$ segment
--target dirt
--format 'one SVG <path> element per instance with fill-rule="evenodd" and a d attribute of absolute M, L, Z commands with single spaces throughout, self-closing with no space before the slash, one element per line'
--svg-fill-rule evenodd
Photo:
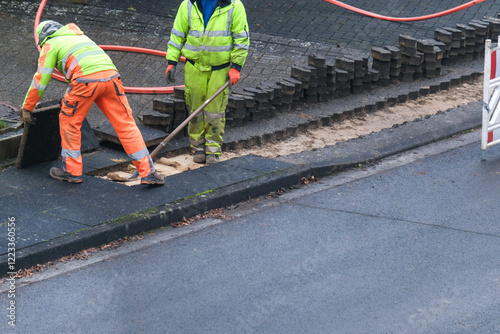
<path fill-rule="evenodd" d="M 468 103 L 480 100 L 483 93 L 481 79 L 475 82 L 467 83 L 454 87 L 449 90 L 440 92 L 380 110 L 362 117 L 357 117 L 334 124 L 328 127 L 322 127 L 283 141 L 279 141 L 262 145 L 258 147 L 236 151 L 223 152 L 220 159 L 222 161 L 250 154 L 271 158 L 317 149 L 361 136 L 380 131 L 385 128 L 389 128 L 396 124 L 400 124 L 430 115 L 436 114 Z M 191 155 L 186 154 L 165 158 L 164 156 L 154 163 L 158 173 L 167 176 L 202 167 L 205 165 L 193 163 Z M 131 186 L 139 184 L 139 178 L 132 180 L 127 179 L 136 169 L 131 164 L 124 171 L 113 171 L 103 175 L 103 178 L 122 182 L 127 185 Z"/>

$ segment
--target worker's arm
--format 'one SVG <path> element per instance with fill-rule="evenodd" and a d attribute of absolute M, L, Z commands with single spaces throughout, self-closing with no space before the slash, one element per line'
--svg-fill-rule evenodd
<path fill-rule="evenodd" d="M 55 51 L 51 49 L 50 43 L 45 43 L 40 53 L 38 63 L 38 67 L 37 71 L 34 76 L 30 87 L 26 95 L 25 99 L 23 103 L 23 109 L 31 112 L 35 108 L 36 104 L 40 99 L 42 97 L 47 86 L 50 81 L 52 73 L 56 65 L 57 59 L 57 55 Z"/>
<path fill-rule="evenodd" d="M 248 53 L 250 42 L 249 35 L 247 18 L 245 9 L 241 1 L 237 1 L 234 9 L 232 17 L 231 29 L 233 36 L 233 43 L 234 47 L 231 53 L 231 67 L 235 69 L 239 72 L 245 63 Z"/>
<path fill-rule="evenodd" d="M 184 1 L 180 6 L 177 13 L 171 32 L 170 39 L 168 43 L 168 48 L 166 58 L 169 65 L 177 66 L 176 65 L 180 58 L 182 49 L 186 40 L 189 28 L 189 21 L 188 14 L 187 1 Z"/>
<path fill-rule="evenodd" d="M 180 58 L 182 49 L 186 40 L 189 28 L 189 21 L 188 14 L 187 3 L 185 0 L 180 6 L 177 13 L 171 33 L 170 39 L 168 43 L 168 46 L 166 58 L 168 62 L 165 75 L 167 83 L 175 82 L 175 74 L 176 66 Z"/>

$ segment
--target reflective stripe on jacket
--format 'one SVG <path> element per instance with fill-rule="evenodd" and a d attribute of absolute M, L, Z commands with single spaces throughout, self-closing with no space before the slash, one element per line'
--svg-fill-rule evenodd
<path fill-rule="evenodd" d="M 83 76 L 106 70 L 116 70 L 116 68 L 107 54 L 94 42 L 89 38 L 74 24 L 71 23 L 64 26 L 48 37 L 42 45 L 38 62 L 38 68 L 24 101 L 23 106 L 26 110 L 32 111 L 38 101 L 42 96 L 51 78 L 52 73 L 55 68 L 64 75 L 68 82 L 77 78 Z"/>
<path fill-rule="evenodd" d="M 212 67 L 229 63 L 236 64 L 239 70 L 245 63 L 250 43 L 246 13 L 243 4 L 240 0 L 221 0 L 211 17 L 205 30 L 200 0 L 184 0 L 180 6 L 172 29 L 166 59 L 177 63 L 181 55 L 194 62 L 196 68 L 202 71 L 210 71 Z"/>

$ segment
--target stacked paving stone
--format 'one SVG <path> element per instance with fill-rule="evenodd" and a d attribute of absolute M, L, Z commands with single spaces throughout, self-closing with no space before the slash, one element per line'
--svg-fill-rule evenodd
<path fill-rule="evenodd" d="M 300 65 L 293 65 L 291 69 L 291 77 L 295 80 L 299 80 L 297 81 L 301 82 L 301 86 L 299 90 L 298 91 L 297 95 L 294 96 L 294 101 L 298 101 L 302 100 L 304 96 L 304 92 L 309 88 L 309 83 L 311 76 L 311 70 L 305 68 L 304 66 Z"/>
<path fill-rule="evenodd" d="M 443 43 L 442 49 L 444 52 L 444 54 L 442 62 L 443 65 L 446 64 L 453 62 L 453 59 L 450 59 L 450 53 L 452 45 L 453 37 L 452 32 L 448 31 L 444 29 L 436 29 L 434 33 L 434 39 Z"/>
<path fill-rule="evenodd" d="M 475 20 L 469 22 L 469 26 L 473 27 L 475 30 L 475 42 L 473 58 L 476 59 L 483 58 L 485 50 L 485 43 L 488 35 L 489 29 L 489 25 L 484 22 Z"/>
<path fill-rule="evenodd" d="M 187 107 L 184 98 L 184 88 L 175 87 L 173 96 L 158 97 L 153 100 L 153 111 L 143 114 L 142 119 L 142 123 L 165 132 L 170 132 L 181 124 L 188 116 Z M 186 127 L 184 130 L 184 134 L 188 133 Z"/>
<path fill-rule="evenodd" d="M 391 83 L 394 84 L 399 84 L 399 79 L 401 71 L 402 63 L 402 59 L 401 52 L 400 48 L 391 46 L 385 46 L 384 48 L 389 51 L 391 52 L 390 78 Z"/>
<path fill-rule="evenodd" d="M 348 71 L 341 69 L 337 68 L 334 64 L 333 67 L 333 76 L 335 81 L 334 88 L 334 92 L 333 94 L 334 98 L 341 98 L 349 93 L 350 93 L 350 84 L 349 75 Z"/>
<path fill-rule="evenodd" d="M 240 96 L 236 96 L 232 93 L 228 98 L 228 103 L 226 109 L 226 116 L 225 114 L 226 122 L 226 126 L 231 127 L 236 127 L 245 125 L 248 121 L 249 117 L 245 108 L 245 99 Z"/>
<path fill-rule="evenodd" d="M 465 56 L 465 37 L 462 36 L 462 31 L 458 29 L 450 27 L 444 27 L 443 30 L 451 33 L 451 38 L 450 49 L 447 53 L 448 64 L 456 64 L 459 59 L 463 59 Z"/>
<path fill-rule="evenodd" d="M 371 51 L 371 55 L 373 59 L 372 68 L 378 71 L 378 75 L 379 77 L 378 81 L 380 85 L 385 86 L 389 85 L 391 81 L 391 70 L 392 52 L 384 48 L 378 47 L 372 47 Z"/>
<path fill-rule="evenodd" d="M 423 65 L 422 63 L 423 74 L 425 78 L 435 78 L 441 74 L 441 63 L 444 56 L 444 51 L 441 49 L 444 48 L 444 44 L 445 43 L 430 39 L 424 39 L 420 40 L 417 40 L 417 50 L 423 54 Z"/>
<path fill-rule="evenodd" d="M 403 35 L 399 35 L 399 43 L 401 51 L 401 55 L 402 65 L 400 75 L 400 80 L 407 82 L 412 81 L 416 79 L 420 79 L 423 75 L 423 70 L 424 54 L 417 50 L 417 40 L 411 36 Z"/>
<path fill-rule="evenodd" d="M 363 90 L 365 91 L 369 91 L 373 88 L 372 83 L 372 73 L 369 71 L 372 69 L 369 64 L 369 56 L 361 58 L 363 59 L 364 74 L 363 81 Z"/>
<path fill-rule="evenodd" d="M 274 90 L 260 85 L 253 88 L 252 91 L 255 94 L 258 108 L 261 112 L 264 119 L 270 118 L 274 116 L 278 110 L 276 108 L 277 104 L 275 98 Z M 258 97 L 260 94 L 261 98 L 259 100 Z M 248 91 L 247 87 L 243 89 Z"/>
<path fill-rule="evenodd" d="M 156 101 L 156 105 L 153 105 L 156 109 L 143 113 L 141 120 L 142 124 L 147 125 L 165 132 L 171 132 L 171 129 L 173 118 L 171 113 L 165 112 L 163 106 L 158 106 L 158 101 Z M 163 110 L 158 112 L 158 109 Z"/>
<path fill-rule="evenodd" d="M 251 120 L 257 119 L 259 120 L 264 119 L 268 119 L 274 116 L 274 111 L 272 107 L 271 101 L 274 96 L 268 91 L 257 88 L 248 87 L 244 87 L 241 93 L 247 96 L 253 97 L 255 104 L 255 109 L 252 114 L 249 115 Z"/>
<path fill-rule="evenodd" d="M 465 55 L 464 59 L 468 61 L 472 61 L 474 59 L 474 55 L 476 42 L 476 29 L 473 27 L 469 25 L 465 24 L 456 24 L 456 28 L 462 31 L 462 40 L 466 39 L 465 40 Z"/>
<path fill-rule="evenodd" d="M 295 104 L 303 102 L 310 103 L 362 93 L 376 87 L 416 80 L 422 78 L 435 78 L 441 74 L 442 65 L 455 63 L 459 60 L 473 60 L 484 55 L 485 41 L 489 38 L 496 41 L 500 32 L 500 18 L 485 18 L 478 20 L 473 20 L 466 24 L 456 24 L 455 28 L 445 27 L 435 30 L 433 39 L 416 39 L 411 36 L 403 35 L 399 36 L 399 47 L 389 46 L 371 48 L 372 63 L 369 65 L 369 58 L 355 55 L 347 55 L 335 58 L 333 63 L 327 63 L 325 58 L 313 54 L 308 56 L 306 64 L 297 64 L 291 67 L 290 77 L 281 79 L 277 82 L 263 82 L 254 87 L 238 87 L 230 92 L 226 114 L 226 127 L 245 126 L 248 122 L 268 119 L 278 113 L 290 111 Z M 155 98 L 153 102 L 153 111 L 142 114 L 142 123 L 169 133 L 187 118 L 188 113 L 184 99 L 184 88 L 175 88 L 173 96 Z M 187 135 L 186 128 L 183 135 Z"/>
<path fill-rule="evenodd" d="M 485 17 L 480 21 L 487 23 L 489 27 L 488 35 L 488 39 L 490 39 L 493 41 L 498 41 L 498 37 L 500 34 L 500 18 Z"/>
<path fill-rule="evenodd" d="M 334 98 L 336 83 L 336 75 L 335 68 L 334 64 L 328 63 L 326 64 L 326 68 L 327 78 L 326 76 L 327 91 L 329 95 L 329 97 Z"/>
<path fill-rule="evenodd" d="M 282 79 L 287 83 L 290 83 L 294 85 L 295 87 L 295 91 L 293 95 L 293 102 L 299 102 L 303 94 L 303 85 L 302 81 L 298 80 L 294 78 L 291 77 L 289 78 Z"/>
<path fill-rule="evenodd" d="M 257 103 L 255 100 L 255 94 L 249 92 L 240 91 L 236 92 L 231 92 L 228 99 L 228 108 L 241 109 L 241 98 L 244 102 L 243 106 L 244 108 L 244 119 L 247 121 L 257 121 L 263 118 L 260 110 L 257 110 Z M 228 118 L 232 118 L 231 112 L 230 110 L 228 114 L 228 109 L 226 109 L 226 122 L 227 126 L 231 126 L 230 122 L 228 122 Z M 243 111 L 235 111 L 234 114 L 239 116 L 243 116 Z M 235 122 L 238 123 L 238 121 Z"/>
<path fill-rule="evenodd" d="M 344 57 L 340 57 L 335 59 L 335 75 L 336 79 L 334 97 L 336 98 L 345 97 L 351 95 L 351 89 L 355 74 L 355 60 Z"/>
<path fill-rule="evenodd" d="M 351 83 L 351 92 L 354 94 L 358 94 L 362 93 L 367 90 L 371 89 L 371 85 L 367 85 L 368 80 L 364 78 L 368 77 L 368 68 L 369 70 L 368 61 L 368 57 L 354 56 L 348 57 L 354 61 L 354 77 Z"/>
<path fill-rule="evenodd" d="M 317 80 L 317 99 L 320 103 L 328 100 L 329 93 L 327 89 L 327 73 L 326 60 L 324 57 L 320 57 L 314 54 L 308 56 L 308 65 L 316 68 Z"/>
<path fill-rule="evenodd" d="M 175 87 L 173 97 L 169 97 L 173 102 L 174 109 L 173 114 L 172 129 L 176 128 L 188 117 L 188 113 L 187 106 L 185 100 L 185 96 L 184 87 Z M 183 130 L 184 135 L 187 135 L 187 125 Z"/>
<path fill-rule="evenodd" d="M 288 80 L 281 80 L 276 83 L 276 84 L 281 87 L 281 95 L 282 111 L 285 112 L 291 111 L 293 100 L 294 102 L 294 95 L 296 90 L 297 84 L 292 82 Z M 298 84 L 301 86 L 299 81 Z"/>
<path fill-rule="evenodd" d="M 174 102 L 169 97 L 165 97 L 161 96 L 163 97 L 158 97 L 153 100 L 153 110 L 142 114 L 141 124 L 147 125 L 160 130 L 167 132 L 171 132 L 172 128 L 174 109 Z"/>
<path fill-rule="evenodd" d="M 468 61 L 484 57 L 485 41 L 489 38 L 495 41 L 500 33 L 500 20 L 495 18 L 484 18 L 481 20 L 473 20 L 466 24 L 456 24 L 455 28 L 449 27 L 445 27 L 435 30 L 434 39 L 443 43 L 442 49 L 444 52 L 443 61 L 443 65 L 453 64 L 460 60 Z"/>
<path fill-rule="evenodd" d="M 318 71 L 316 67 L 308 65 L 304 65 L 303 68 L 307 71 L 309 72 L 309 77 L 307 87 L 304 88 L 303 101 L 307 103 L 313 103 L 318 101 Z"/>
<path fill-rule="evenodd" d="M 256 87 L 268 92 L 271 105 L 271 109 L 275 112 L 281 113 L 285 109 L 282 102 L 282 90 L 281 86 L 275 83 L 269 82 L 262 82 Z"/>
<path fill-rule="evenodd" d="M 369 74 L 371 81 L 371 88 L 374 89 L 378 87 L 379 85 L 379 80 L 380 76 L 379 75 L 379 71 L 375 69 L 371 68 L 369 70 Z"/>

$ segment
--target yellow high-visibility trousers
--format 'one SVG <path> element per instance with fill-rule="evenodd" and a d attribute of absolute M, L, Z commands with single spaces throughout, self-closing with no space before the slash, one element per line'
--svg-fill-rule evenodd
<path fill-rule="evenodd" d="M 221 93 L 199 113 L 197 117 L 193 118 L 188 125 L 188 133 L 191 147 L 195 151 L 199 151 L 220 156 L 225 126 L 225 111 L 228 101 L 228 88 Z M 185 69 L 185 98 L 189 113 L 193 112 L 198 108 L 222 86 L 226 83 L 230 66 L 219 70 L 202 72 L 189 62 L 186 62 Z"/>

